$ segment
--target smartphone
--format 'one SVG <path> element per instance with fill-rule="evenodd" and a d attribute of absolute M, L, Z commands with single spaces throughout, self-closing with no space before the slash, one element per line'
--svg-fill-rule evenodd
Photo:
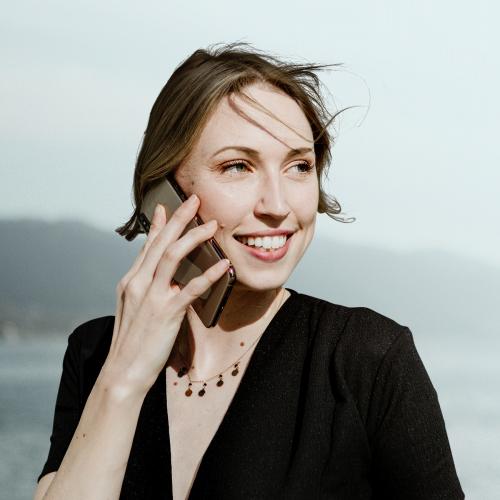
<path fill-rule="evenodd" d="M 168 221 L 173 213 L 187 198 L 171 173 L 167 174 L 162 181 L 148 192 L 144 199 L 139 217 L 140 224 L 146 234 L 149 232 L 154 210 L 157 204 L 161 203 L 165 208 Z M 192 306 L 205 326 L 210 327 L 215 326 L 228 299 L 236 278 L 236 273 L 234 268 L 231 264 L 224 275 L 199 297 L 193 301 Z M 200 245 L 187 255 L 180 263 L 173 279 L 181 289 L 192 279 L 200 275 L 219 261 L 227 257 L 215 239 L 211 238 Z M 186 227 L 181 236 L 191 229 L 205 222 L 196 214 L 193 219 Z"/>

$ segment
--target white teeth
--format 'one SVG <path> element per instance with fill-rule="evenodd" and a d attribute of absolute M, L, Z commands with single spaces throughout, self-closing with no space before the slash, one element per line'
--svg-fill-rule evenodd
<path fill-rule="evenodd" d="M 283 236 L 277 236 L 269 237 L 271 236 L 259 237 L 247 237 L 243 236 L 241 237 L 237 236 L 236 238 L 242 243 L 248 246 L 252 246 L 259 247 L 263 248 L 267 250 L 280 248 L 284 246 L 286 242 L 287 238 L 284 234 Z"/>

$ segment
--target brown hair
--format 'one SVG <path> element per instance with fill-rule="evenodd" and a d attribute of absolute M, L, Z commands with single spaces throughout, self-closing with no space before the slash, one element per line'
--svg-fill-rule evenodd
<path fill-rule="evenodd" d="M 306 116 L 312 129 L 319 187 L 318 211 L 340 222 L 353 222 L 355 218 L 346 219 L 341 215 L 341 208 L 336 198 L 325 193 L 322 187 L 323 174 L 327 175 L 327 171 L 331 161 L 331 148 L 335 138 L 326 130 L 342 110 L 331 115 L 325 105 L 321 93 L 319 77 L 313 72 L 338 64 L 301 64 L 286 62 L 252 47 L 244 42 L 236 42 L 197 50 L 177 67 L 161 91 L 153 105 L 136 162 L 133 184 L 135 208 L 129 220 L 115 231 L 131 242 L 142 230 L 137 220 L 145 194 L 170 172 L 176 169 L 188 155 L 208 118 L 222 98 L 234 94 L 249 99 L 241 90 L 253 82 L 263 82 L 273 85 L 287 94 L 297 102 Z"/>

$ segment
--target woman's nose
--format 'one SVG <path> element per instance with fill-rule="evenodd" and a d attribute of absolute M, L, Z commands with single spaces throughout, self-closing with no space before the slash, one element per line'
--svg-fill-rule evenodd
<path fill-rule="evenodd" d="M 290 211 L 285 190 L 284 184 L 279 176 L 267 176 L 263 178 L 258 187 L 257 198 L 257 202 L 255 206 L 255 215 L 266 215 L 278 218 L 283 218 L 287 216 Z"/>

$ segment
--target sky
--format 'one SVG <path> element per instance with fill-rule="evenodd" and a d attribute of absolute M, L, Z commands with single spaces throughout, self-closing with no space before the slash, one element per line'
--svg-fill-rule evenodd
<path fill-rule="evenodd" d="M 176 66 L 196 49 L 220 42 L 243 41 L 288 60 L 322 63 L 342 63 L 341 69 L 320 73 L 331 108 L 357 107 L 342 114 L 336 126 L 336 140 L 326 189 L 340 201 L 345 216 L 358 219 L 345 225 L 319 214 L 316 233 L 344 241 L 406 251 L 433 249 L 456 253 L 500 267 L 500 162 L 496 136 L 500 106 L 500 67 L 496 50 L 500 45 L 500 35 L 496 25 L 500 10 L 495 2 L 419 1 L 389 1 L 245 2 L 214 1 L 210 2 L 52 1 L 38 2 L 22 0 L 4 6 L 0 22 L 2 73 L 0 80 L 0 144 L 1 148 L 0 217 L 78 218 L 110 232 L 127 220 L 132 210 L 131 192 L 134 163 L 152 103 Z"/>

